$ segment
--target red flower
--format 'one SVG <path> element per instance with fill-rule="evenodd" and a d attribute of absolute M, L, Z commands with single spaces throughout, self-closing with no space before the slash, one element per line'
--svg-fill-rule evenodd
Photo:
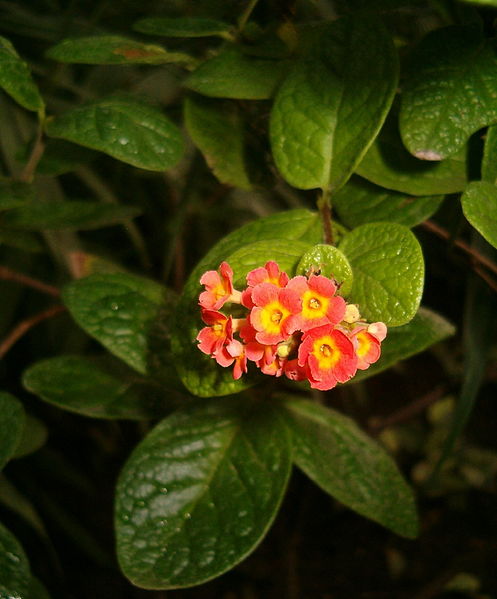
<path fill-rule="evenodd" d="M 228 263 L 222 262 L 219 268 L 219 273 L 213 270 L 205 272 L 200 279 L 200 283 L 205 286 L 205 291 L 200 294 L 199 299 L 199 304 L 204 308 L 210 310 L 218 310 L 228 301 L 234 301 L 240 303 L 241 297 L 241 293 L 233 288 L 233 272 Z"/>
<path fill-rule="evenodd" d="M 336 386 L 338 382 L 344 383 L 357 373 L 357 358 L 353 343 L 344 333 L 329 324 L 309 330 L 304 333 L 298 354 L 298 365 L 301 367 L 308 366 L 308 377 L 312 387 L 321 390 L 328 390 Z"/>
<path fill-rule="evenodd" d="M 258 342 L 267 345 L 273 345 L 285 340 L 296 330 L 291 328 L 290 317 L 298 313 L 301 308 L 301 302 L 296 292 L 288 288 L 282 289 L 275 286 L 269 283 L 262 283 L 253 288 L 252 299 L 254 306 L 251 311 L 249 320 L 251 324 L 257 332 L 255 337 Z"/>
<path fill-rule="evenodd" d="M 386 327 L 383 323 L 379 322 L 368 325 L 358 327 L 352 331 L 350 337 L 355 347 L 355 352 L 358 359 L 357 368 L 361 370 L 365 370 L 372 364 L 378 360 L 381 354 L 381 341 L 386 337 Z"/>
<path fill-rule="evenodd" d="M 247 274 L 247 282 L 248 286 L 242 293 L 242 298 L 241 303 L 246 307 L 250 309 L 253 308 L 254 304 L 252 300 L 252 292 L 254 287 L 262 283 L 269 283 L 275 285 L 276 287 L 283 288 L 287 285 L 289 278 L 286 272 L 280 270 L 278 264 L 273 261 L 268 261 L 265 266 L 254 269 Z"/>
<path fill-rule="evenodd" d="M 210 310 L 202 310 L 202 320 L 210 326 L 202 328 L 196 339 L 199 343 L 198 348 L 204 353 L 214 356 L 223 349 L 222 348 L 233 340 L 233 335 L 232 316 L 228 317 L 219 312 Z"/>
<path fill-rule="evenodd" d="M 292 317 L 292 325 L 295 330 L 305 331 L 326 324 L 337 324 L 342 320 L 345 314 L 346 304 L 345 300 L 339 296 L 335 296 L 337 287 L 334 282 L 330 279 L 321 275 L 313 275 L 308 279 L 303 276 L 298 276 L 291 279 L 287 286 L 288 289 L 292 289 L 297 292 L 302 301 L 302 308 L 301 313 L 296 316 Z"/>

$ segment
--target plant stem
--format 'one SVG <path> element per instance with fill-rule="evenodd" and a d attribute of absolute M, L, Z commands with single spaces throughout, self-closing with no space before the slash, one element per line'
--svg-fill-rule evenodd
<path fill-rule="evenodd" d="M 250 0 L 238 20 L 238 28 L 239 32 L 242 32 L 251 14 L 258 2 L 258 0 Z"/>
<path fill-rule="evenodd" d="M 31 183 L 33 179 L 38 164 L 45 150 L 45 144 L 43 140 L 43 134 L 44 114 L 40 114 L 39 119 L 36 137 L 31 153 L 27 162 L 19 176 L 19 180 L 22 182 Z"/>
<path fill-rule="evenodd" d="M 14 281 L 33 288 L 37 290 L 55 297 L 59 297 L 60 293 L 59 289 L 43 282 L 12 270 L 4 266 L 0 266 L 0 279 Z"/>
<path fill-rule="evenodd" d="M 331 193 L 329 189 L 323 189 L 322 193 L 317 202 L 317 206 L 320 213 L 323 225 L 323 229 L 324 243 L 331 245 L 335 244 L 333 242 L 332 219 L 332 212 Z"/>
<path fill-rule="evenodd" d="M 55 305 L 43 311 L 38 313 L 33 316 L 22 321 L 12 329 L 0 344 L 0 359 L 3 358 L 13 345 L 25 334 L 36 325 L 66 310 L 65 306 L 59 305 Z"/>

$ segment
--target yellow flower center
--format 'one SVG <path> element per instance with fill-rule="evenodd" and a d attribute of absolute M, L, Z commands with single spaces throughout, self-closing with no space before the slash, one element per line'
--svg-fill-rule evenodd
<path fill-rule="evenodd" d="M 302 299 L 303 303 L 302 313 L 303 319 L 310 320 L 321 318 L 325 316 L 329 305 L 330 299 L 319 294 L 314 291 L 308 290 L 303 295 Z"/>
<path fill-rule="evenodd" d="M 334 367 L 340 359 L 341 355 L 341 352 L 333 338 L 329 335 L 326 335 L 314 341 L 312 354 L 318 359 L 319 368 L 323 370 L 328 370 Z"/>
<path fill-rule="evenodd" d="M 283 316 L 282 312 L 280 310 L 276 310 L 271 314 L 270 318 L 273 323 L 278 324 L 279 324 Z"/>

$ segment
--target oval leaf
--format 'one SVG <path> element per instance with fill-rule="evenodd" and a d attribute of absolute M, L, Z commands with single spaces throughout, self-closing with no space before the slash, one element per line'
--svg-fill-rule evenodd
<path fill-rule="evenodd" d="M 123 206 L 99 203 L 97 202 L 71 201 L 69 202 L 50 202 L 38 203 L 14 209 L 4 216 L 2 220 L 2 225 L 13 229 L 36 230 L 50 229 L 55 230 L 90 230 L 122 223 L 140 214 L 140 209 L 132 206 Z"/>
<path fill-rule="evenodd" d="M 18 55 L 11 42 L 0 35 L 0 87 L 12 97 L 15 101 L 28 110 L 37 112 L 44 109 L 44 103 L 36 85 L 32 79 L 28 66 Z"/>
<path fill-rule="evenodd" d="M 421 248 L 416 238 L 406 227 L 392 223 L 373 223 L 360 226 L 343 237 L 340 248 L 349 260 L 354 273 L 354 282 L 350 299 L 359 305 L 360 312 L 367 320 L 374 321 L 379 320 L 390 326 L 399 326 L 408 322 L 413 318 L 419 306 L 423 289 L 424 275 L 424 263 Z"/>
<path fill-rule="evenodd" d="M 64 288 L 62 296 L 64 302 L 74 319 L 87 333 L 95 338 L 111 352 L 140 373 L 155 372 L 160 363 L 171 372 L 169 359 L 165 357 L 168 347 L 167 338 L 161 339 L 159 334 L 162 330 L 162 313 L 169 310 L 174 301 L 171 292 L 151 280 L 123 273 L 95 274 L 72 282 Z M 160 349 L 156 346 L 160 341 Z"/>
<path fill-rule="evenodd" d="M 285 428 L 269 404 L 228 398 L 221 400 L 202 402 L 177 412 L 160 423 L 135 450 L 125 466 L 118 482 L 116 501 L 116 530 L 119 562 L 124 573 L 134 584 L 151 589 L 168 589 L 195 585 L 217 576 L 231 568 L 247 556 L 264 537 L 276 514 L 285 491 L 291 468 L 291 452 Z"/>
<path fill-rule="evenodd" d="M 4 526 L 0 524 L 0 597 L 8 599 L 12 598 L 21 599 L 29 599 L 28 591 L 30 584 L 31 577 L 29 564 L 23 549 L 17 540 Z"/>
<path fill-rule="evenodd" d="M 139 20 L 133 27 L 137 31 L 143 33 L 157 36 L 174 37 L 186 37 L 190 38 L 214 36 L 226 37 L 230 38 L 231 25 L 227 23 L 213 19 L 203 18 L 179 18 L 152 17 Z"/>
<path fill-rule="evenodd" d="M 164 391 L 150 382 L 117 369 L 107 368 L 99 362 L 76 356 L 62 356 L 39 361 L 24 371 L 23 380 L 24 387 L 44 400 L 63 409 L 96 418 L 123 419 L 151 419 L 165 414 L 167 402 Z"/>
<path fill-rule="evenodd" d="M 345 186 L 337 192 L 333 198 L 333 205 L 344 225 L 350 228 L 354 228 L 360 225 L 380 221 L 394 222 L 411 228 L 431 217 L 439 208 L 443 200 L 443 196 L 412 197 L 384 189 L 357 177 L 353 176 Z"/>
<path fill-rule="evenodd" d="M 46 52 L 47 57 L 61 62 L 91 64 L 161 64 L 177 62 L 192 62 L 193 58 L 183 53 L 169 52 L 160 46 L 141 43 L 130 39 L 118 36 L 91 36 L 64 40 Z"/>
<path fill-rule="evenodd" d="M 345 296 L 351 291 L 353 282 L 353 273 L 350 265 L 344 254 L 334 246 L 322 244 L 318 244 L 305 253 L 302 257 L 297 267 L 297 274 L 306 275 L 316 272 L 333 279 L 339 284 L 339 294 Z"/>
<path fill-rule="evenodd" d="M 254 267 L 263 265 L 269 259 L 285 260 L 286 249 L 294 247 L 294 242 L 300 242 L 301 252 L 300 256 L 289 254 L 289 267 L 295 267 L 301 255 L 313 245 L 321 240 L 321 224 L 316 214 L 305 210 L 293 210 L 271 216 L 251 223 L 233 232 L 218 242 L 192 272 L 185 286 L 176 310 L 172 340 L 172 347 L 175 364 L 181 379 L 189 391 L 195 395 L 205 397 L 225 395 L 239 391 L 251 385 L 253 381 L 246 376 L 237 381 L 233 380 L 231 370 L 217 365 L 214 360 L 203 354 L 197 349 L 195 339 L 202 325 L 198 303 L 198 297 L 202 289 L 199 281 L 204 271 L 217 269 L 222 261 L 228 260 L 239 251 L 242 253 L 236 255 L 237 267 L 234 274 L 237 283 L 244 284 L 247 271 Z M 257 259 L 263 262 L 254 263 L 254 257 L 245 249 L 252 242 L 262 243 L 264 239 L 271 242 L 266 245 L 258 245 Z"/>
<path fill-rule="evenodd" d="M 117 159 L 137 167 L 154 171 L 162 171 L 175 165 L 180 159 L 184 149 L 184 142 L 180 131 L 169 119 L 158 110 L 144 103 L 125 96 L 114 96 L 112 97 L 79 107 L 58 116 L 46 123 L 46 131 L 49 136 L 64 139 L 108 154 Z"/>
<path fill-rule="evenodd" d="M 203 95 L 213 97 L 239 99 L 268 99 L 272 96 L 278 84 L 286 72 L 287 63 L 283 61 L 256 58 L 245 54 L 238 48 L 233 46 L 223 50 L 220 54 L 201 64 L 183 83 L 186 87 Z"/>
<path fill-rule="evenodd" d="M 199 98 L 188 97 L 185 101 L 184 107 L 185 123 L 187 130 L 196 146 L 200 149 L 207 163 L 219 180 L 223 183 L 232 185 L 245 189 L 251 188 L 245 164 L 243 141 L 243 124 L 236 106 L 232 104 L 222 103 Z"/>
<path fill-rule="evenodd" d="M 392 118 L 388 118 L 380 134 L 376 139 L 356 169 L 356 173 L 373 183 L 389 189 L 418 196 L 454 193 L 462 191 L 467 183 L 466 147 L 451 157 L 439 162 L 431 162 L 415 158 L 407 151 L 402 142 L 399 134 L 397 121 Z"/>
<path fill-rule="evenodd" d="M 0 211 L 6 210 L 18 207 L 35 200 L 35 191 L 32 185 L 31 185 L 6 179 L 4 180 L 0 180 Z"/>
<path fill-rule="evenodd" d="M 423 351 L 429 347 L 450 336 L 455 334 L 455 326 L 438 314 L 424 307 L 420 307 L 419 311 L 410 322 L 402 326 L 389 329 L 387 336 L 381 345 L 381 358 L 366 370 L 358 371 L 354 378 L 349 382 L 353 383 L 370 377 L 389 368 L 398 362 Z"/>
<path fill-rule="evenodd" d="M 280 404 L 291 432 L 294 450 L 294 461 L 316 484 L 346 506 L 403 536 L 413 538 L 418 535 L 418 521 L 412 491 L 403 479 L 391 457 L 378 445 L 363 432 L 347 417 L 331 409 L 309 401 L 284 398 Z"/>
<path fill-rule="evenodd" d="M 302 189 L 323 188 L 335 189 L 344 184 L 367 150 L 381 127 L 392 102 L 397 84 L 398 74 L 397 55 L 392 42 L 382 25 L 371 17 L 345 17 L 329 25 L 315 37 L 314 54 L 297 64 L 281 86 L 276 96 L 271 115 L 270 133 L 272 149 L 277 166 L 283 176 L 290 184 Z"/>
<path fill-rule="evenodd" d="M 15 453 L 17 447 L 22 437 L 25 421 L 25 414 L 22 405 L 18 399 L 6 392 L 0 392 L 0 471 Z"/>
<path fill-rule="evenodd" d="M 448 27 L 434 31 L 427 35 L 413 54 L 410 67 L 410 73 L 405 82 L 399 120 L 401 133 L 404 144 L 413 155 L 424 160 L 441 160 L 454 154 L 462 148 L 472 133 L 487 125 L 497 122 L 497 106 L 495 100 L 497 93 L 497 73 L 496 40 L 485 40 L 478 25 Z"/>
<path fill-rule="evenodd" d="M 469 184 L 464 193 L 461 199 L 464 215 L 474 228 L 493 246 L 497 248 L 497 187 L 493 184 L 483 181 L 476 181 Z"/>

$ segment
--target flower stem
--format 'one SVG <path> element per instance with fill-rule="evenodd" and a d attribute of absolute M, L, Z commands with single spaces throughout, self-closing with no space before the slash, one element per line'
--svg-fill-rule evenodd
<path fill-rule="evenodd" d="M 331 193 L 329 188 L 322 190 L 322 195 L 318 198 L 317 205 L 323 224 L 323 229 L 324 243 L 334 246 L 332 226 L 332 212 Z"/>

